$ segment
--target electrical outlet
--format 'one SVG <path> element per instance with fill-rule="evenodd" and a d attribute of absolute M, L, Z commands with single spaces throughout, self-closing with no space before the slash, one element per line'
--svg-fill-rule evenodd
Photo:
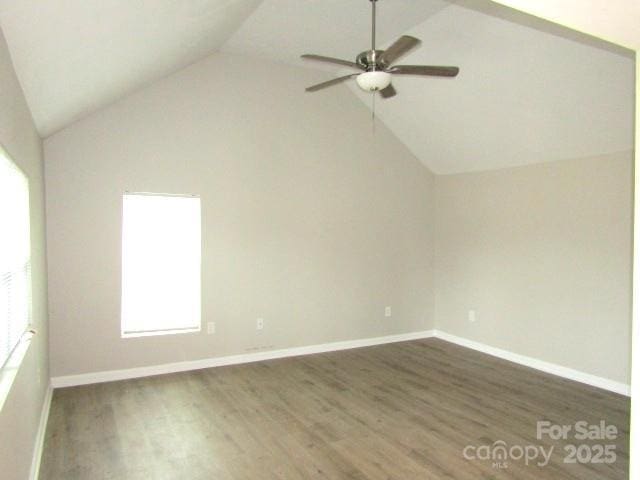
<path fill-rule="evenodd" d="M 385 317 L 391 317 L 391 306 L 386 306 L 385 309 Z"/>
<path fill-rule="evenodd" d="M 216 330 L 215 322 L 208 322 L 207 325 L 207 334 L 211 335 L 214 334 L 215 334 Z"/>
<path fill-rule="evenodd" d="M 474 310 L 469 310 L 468 313 L 468 321 L 472 323 L 475 323 L 476 321 L 476 311 Z"/>
<path fill-rule="evenodd" d="M 256 329 L 259 330 L 263 330 L 264 326 L 264 319 L 262 318 L 258 318 L 256 322 Z"/>

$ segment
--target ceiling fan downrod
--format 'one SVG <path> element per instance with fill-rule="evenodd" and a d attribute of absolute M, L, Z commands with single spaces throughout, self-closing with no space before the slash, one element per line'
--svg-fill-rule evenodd
<path fill-rule="evenodd" d="M 375 71 L 378 67 L 377 63 L 376 40 L 376 4 L 378 0 L 370 0 L 372 7 L 372 20 L 371 51 L 368 53 L 363 51 L 364 57 L 368 59 L 370 71 Z"/>
<path fill-rule="evenodd" d="M 377 0 L 370 0 L 372 4 L 372 42 L 371 49 L 374 53 L 375 52 L 376 32 L 376 4 Z"/>

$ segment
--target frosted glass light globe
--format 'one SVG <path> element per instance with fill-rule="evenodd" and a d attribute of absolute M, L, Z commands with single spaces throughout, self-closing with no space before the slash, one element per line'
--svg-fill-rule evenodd
<path fill-rule="evenodd" d="M 360 88 L 367 92 L 371 92 L 381 90 L 387 87 L 391 82 L 391 74 L 381 71 L 372 71 L 368 72 L 365 72 L 357 76 L 356 80 Z"/>

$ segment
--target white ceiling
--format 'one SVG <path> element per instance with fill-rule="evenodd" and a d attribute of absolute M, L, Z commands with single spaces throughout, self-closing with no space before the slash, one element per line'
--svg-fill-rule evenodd
<path fill-rule="evenodd" d="M 481 7 L 484 2 L 426 0 L 420 1 L 380 0 L 378 12 L 380 45 L 386 46 L 401 34 L 410 34 L 422 40 L 422 46 L 405 57 L 400 63 L 461 66 L 461 74 L 454 79 L 407 77 L 396 77 L 394 84 L 399 94 L 390 100 L 376 100 L 375 113 L 415 155 L 436 173 L 447 174 L 590 156 L 633 149 L 633 118 L 634 62 L 629 54 L 598 41 L 571 33 L 498 7 Z M 253 53 L 286 63 L 301 64 L 300 53 L 317 53 L 351 60 L 369 44 L 370 32 L 368 2 L 350 1 L 302 2 L 298 0 L 266 0 L 222 48 L 227 51 L 249 55 Z M 328 67 L 322 63 L 302 61 L 306 66 L 328 70 L 327 79 L 351 72 Z M 372 95 L 361 92 L 352 80 L 348 86 L 370 107 Z M 331 95 L 332 87 L 313 95 Z M 280 15 L 283 10 L 291 13 L 287 18 Z M 476 10 L 458 4 L 476 6 Z"/>
<path fill-rule="evenodd" d="M 371 47 L 371 8 L 368 0 L 265 0 L 223 47 L 226 52 L 260 56 L 269 59 L 326 70 L 325 64 L 299 60 L 302 53 L 315 53 L 354 61 L 357 54 Z M 424 21 L 434 14 L 450 5 L 447 0 L 378 0 L 377 5 L 378 18 L 377 35 L 380 44 L 395 39 L 408 29 Z"/>
<path fill-rule="evenodd" d="M 403 59 L 401 63 L 459 65 L 462 73 L 455 79 L 400 77 L 394 82 L 399 94 L 393 99 L 376 102 L 376 115 L 430 168 L 438 174 L 480 170 L 628 150 L 633 146 L 632 130 L 634 65 L 632 57 L 591 40 L 579 42 L 564 37 L 562 32 L 493 6 L 492 15 L 486 14 L 488 2 L 477 0 L 379 0 L 378 44 L 385 46 L 405 32 L 423 39 L 423 46 Z M 144 85 L 218 50 L 326 70 L 328 78 L 341 73 L 326 65 L 298 59 L 301 53 L 314 53 L 351 59 L 370 44 L 370 6 L 365 0 L 39 0 L 0 0 L 0 21 L 37 127 L 44 137 Z M 370 97 L 351 86 L 353 92 L 370 106 Z M 331 88 L 313 95 L 331 95 Z M 453 3 L 474 6 L 474 10 Z"/>
<path fill-rule="evenodd" d="M 210 54 L 219 48 L 259 4 L 259 0 L 0 0 L 0 23 L 8 44 L 16 70 L 39 132 L 45 137 L 83 116 L 108 104 L 128 93 Z"/>
<path fill-rule="evenodd" d="M 556 160 L 587 157 L 633 149 L 635 68 L 631 58 L 536 30 L 458 6 L 452 5 L 407 32 L 423 41 L 422 47 L 404 58 L 401 63 L 459 65 L 462 72 L 454 79 L 407 77 L 397 77 L 393 82 L 399 94 L 391 100 L 376 102 L 377 115 L 412 151 L 436 173 L 445 174 L 500 168 Z M 353 92 L 370 105 L 370 97 L 354 86 Z"/>

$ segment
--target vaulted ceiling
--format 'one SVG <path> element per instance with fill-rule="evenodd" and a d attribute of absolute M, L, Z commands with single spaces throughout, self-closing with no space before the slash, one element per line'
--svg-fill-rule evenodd
<path fill-rule="evenodd" d="M 108 104 L 128 93 L 192 63 L 219 49 L 259 4 L 259 0 L 0 0 L 0 24 L 8 44 L 16 71 L 39 131 L 45 137 L 83 116 Z"/>
<path fill-rule="evenodd" d="M 423 46 L 402 59 L 402 63 L 459 65 L 462 73 L 455 79 L 404 77 L 393 80 L 399 94 L 392 99 L 375 101 L 376 114 L 419 159 L 438 174 L 480 170 L 630 150 L 632 146 L 634 61 L 630 53 L 589 38 L 577 36 L 482 0 L 379 0 L 378 44 L 385 47 L 402 33 L 422 38 Z M 299 59 L 301 53 L 317 53 L 351 60 L 370 45 L 370 3 L 364 0 L 123 0 L 0 0 L 0 24 L 7 40 L 17 72 L 40 133 L 45 137 L 127 94 L 216 51 L 252 56 L 326 71 L 327 79 L 344 73 L 340 69 Z M 352 84 L 333 88 L 348 88 L 370 108 L 372 97 L 360 91 Z M 331 95 L 331 88 L 313 95 Z"/>

